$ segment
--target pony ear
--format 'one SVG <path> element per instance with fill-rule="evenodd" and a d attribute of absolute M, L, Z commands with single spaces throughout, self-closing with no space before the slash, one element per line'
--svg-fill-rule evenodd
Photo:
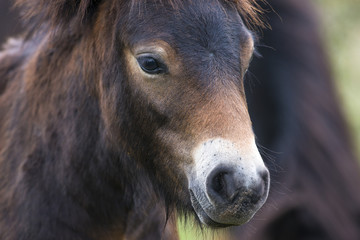
<path fill-rule="evenodd" d="M 86 22 L 94 13 L 101 0 L 15 0 L 15 6 L 21 8 L 21 14 L 25 21 L 29 23 L 34 26 L 35 25 L 39 26 L 43 23 L 47 23 L 51 26 L 57 26 L 61 25 L 65 26 L 69 24 L 74 21 L 80 24 Z"/>

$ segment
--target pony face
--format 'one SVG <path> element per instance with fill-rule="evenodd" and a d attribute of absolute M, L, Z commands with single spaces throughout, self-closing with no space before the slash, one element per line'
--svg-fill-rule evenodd
<path fill-rule="evenodd" d="M 244 25 L 236 9 L 231 4 L 217 1 L 204 1 L 184 2 L 176 7 L 169 4 L 152 1 L 148 1 L 144 4 L 135 5 L 124 22 L 118 24 L 119 53 L 126 83 L 126 99 L 122 96 L 122 104 L 126 103 L 126 119 L 122 119 L 122 131 L 127 137 L 127 151 L 145 167 L 163 191 L 181 209 L 193 211 L 202 223 L 214 227 L 221 227 L 241 224 L 248 221 L 267 199 L 269 184 L 269 174 L 256 147 L 250 119 L 248 114 L 242 80 L 249 64 L 254 48 L 254 42 L 251 34 Z"/>

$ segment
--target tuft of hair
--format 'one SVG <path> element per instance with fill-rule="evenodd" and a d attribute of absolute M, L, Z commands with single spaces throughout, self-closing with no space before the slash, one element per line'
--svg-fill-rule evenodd
<path fill-rule="evenodd" d="M 53 27 L 58 26 L 65 26 L 73 22 L 80 24 L 85 23 L 96 11 L 97 7 L 102 0 L 15 0 L 15 7 L 21 8 L 21 15 L 24 21 L 32 27 L 35 28 L 41 26 L 39 25 L 47 24 Z"/>
<path fill-rule="evenodd" d="M 233 4 L 237 9 L 239 13 L 247 27 L 251 29 L 271 27 L 267 24 L 267 21 L 263 18 L 263 14 L 266 10 L 261 6 L 261 3 L 263 3 L 263 6 L 269 6 L 269 5 L 266 0 L 222 0 L 228 3 Z M 174 8 L 177 8 L 183 4 L 183 0 L 158 0 L 161 2 L 159 3 L 164 3 L 168 4 Z M 138 3 L 142 1 L 147 1 L 145 0 L 130 0 Z M 195 0 L 188 0 L 191 1 L 197 1 Z"/>
<path fill-rule="evenodd" d="M 247 27 L 251 29 L 262 28 L 264 28 L 269 27 L 265 19 L 263 18 L 263 14 L 265 11 L 261 5 L 259 4 L 261 3 L 265 3 L 263 4 L 268 5 L 266 1 L 267 0 L 224 0 L 227 2 L 235 5 L 239 13 Z"/>
<path fill-rule="evenodd" d="M 72 23 L 81 26 L 87 23 L 92 17 L 95 14 L 98 7 L 103 0 L 15 0 L 15 6 L 20 8 L 22 17 L 29 26 L 34 30 L 40 26 L 46 24 L 52 27 L 67 26 Z M 262 18 L 262 13 L 264 10 L 256 0 L 223 0 L 229 3 L 234 4 L 238 10 L 246 25 L 251 29 L 259 27 L 262 28 L 267 26 Z M 167 2 L 170 6 L 181 5 L 183 0 L 158 0 L 163 3 Z M 132 3 L 146 2 L 146 0 L 123 0 L 121 1 Z M 266 3 L 266 0 L 258 0 L 265 3 Z"/>

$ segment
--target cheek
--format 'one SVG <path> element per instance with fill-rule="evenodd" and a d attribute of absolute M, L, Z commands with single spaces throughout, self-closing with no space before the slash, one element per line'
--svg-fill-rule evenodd
<path fill-rule="evenodd" d="M 183 134 L 183 132 L 175 131 L 169 128 L 161 128 L 157 130 L 156 135 L 159 140 L 164 147 L 163 148 L 167 150 L 167 158 L 171 158 L 179 168 L 183 169 L 187 166 L 192 165 L 193 161 L 191 153 L 193 147 L 195 143 L 194 139 Z"/>

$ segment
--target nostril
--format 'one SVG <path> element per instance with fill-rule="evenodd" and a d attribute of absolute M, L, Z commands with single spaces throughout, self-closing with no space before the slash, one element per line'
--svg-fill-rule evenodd
<path fill-rule="evenodd" d="M 267 182 L 269 177 L 269 172 L 267 170 L 263 170 L 259 173 L 260 177 L 264 180 L 263 181 Z"/>
<path fill-rule="evenodd" d="M 267 191 L 270 175 L 269 177 L 269 172 L 268 170 L 264 170 L 259 173 L 260 174 L 260 178 L 261 178 L 265 187 L 266 192 Z"/>
<path fill-rule="evenodd" d="M 214 176 L 211 183 L 211 186 L 214 191 L 219 194 L 222 194 L 224 190 L 226 185 L 224 177 L 229 173 L 224 172 L 220 172 Z"/>
<path fill-rule="evenodd" d="M 235 171 L 237 168 L 233 168 L 221 166 L 222 167 L 217 167 L 211 171 L 207 178 L 206 182 L 207 194 L 209 198 L 213 203 L 218 204 L 230 204 L 236 201 L 241 201 L 245 204 L 249 204 L 254 205 L 258 203 L 265 198 L 266 198 L 268 190 L 269 174 L 267 170 L 257 172 L 257 177 L 253 178 L 251 174 L 249 176 L 244 174 L 240 171 Z"/>
<path fill-rule="evenodd" d="M 232 202 L 234 198 L 238 195 L 239 189 L 241 188 L 240 184 L 241 185 L 240 181 L 237 181 L 232 170 L 224 168 L 220 167 L 222 168 L 217 168 L 213 170 L 207 179 L 207 191 L 210 198 L 216 201 L 227 202 Z"/>
<path fill-rule="evenodd" d="M 251 203 L 255 204 L 261 200 L 264 195 L 266 191 L 266 186 L 264 181 L 262 179 L 256 186 L 252 188 L 252 194 L 250 195 L 250 199 Z"/>
<path fill-rule="evenodd" d="M 259 172 L 260 177 L 260 181 L 257 184 L 253 189 L 253 193 L 251 197 L 251 201 L 254 203 L 256 203 L 262 199 L 266 196 L 268 191 L 269 174 L 270 173 L 266 170 Z"/>

